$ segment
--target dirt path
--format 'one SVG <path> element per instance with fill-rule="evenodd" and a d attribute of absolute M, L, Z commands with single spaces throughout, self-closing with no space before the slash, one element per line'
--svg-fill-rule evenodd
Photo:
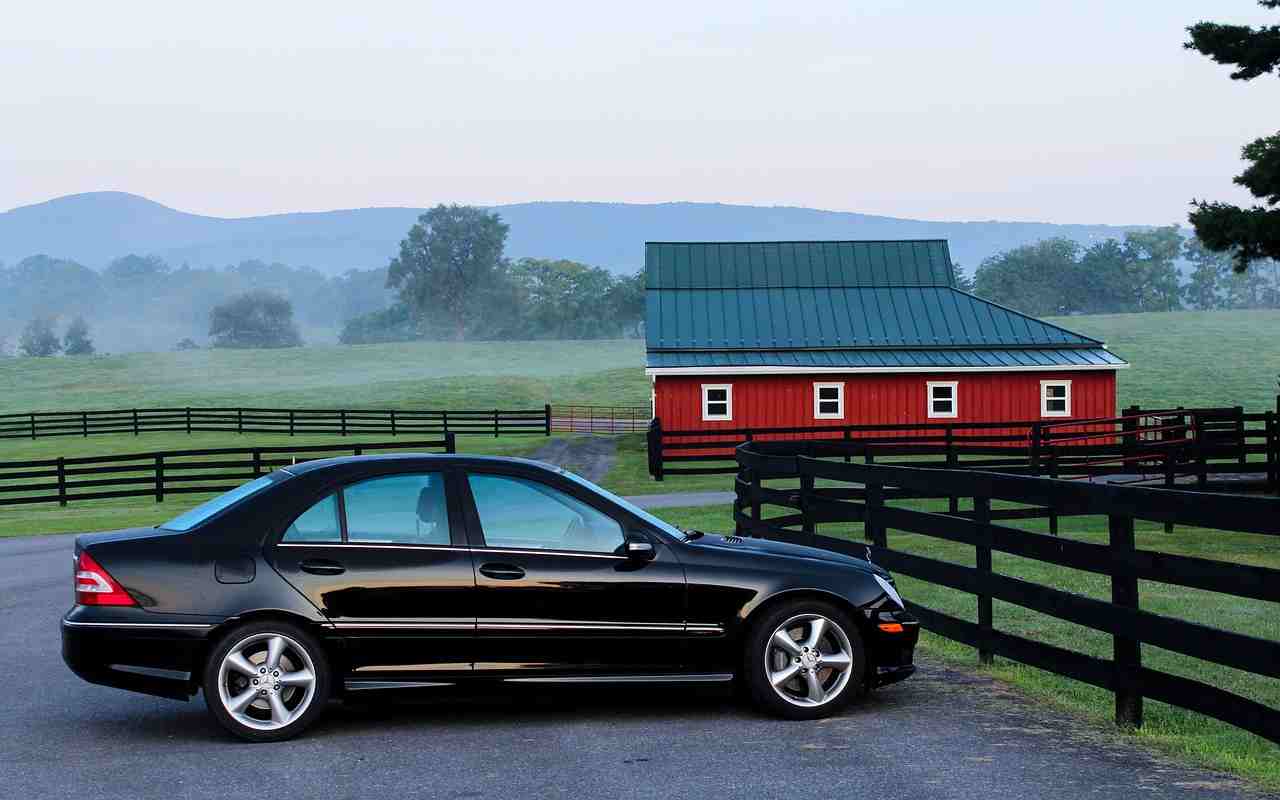
<path fill-rule="evenodd" d="M 590 481 L 597 482 L 602 480 L 614 463 L 617 443 L 615 437 L 605 436 L 584 435 L 552 440 L 533 454 L 534 459 L 557 465 L 569 470 Z"/>

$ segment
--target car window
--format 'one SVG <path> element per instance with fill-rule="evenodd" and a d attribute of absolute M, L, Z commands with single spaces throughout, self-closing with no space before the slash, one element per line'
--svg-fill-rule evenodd
<path fill-rule="evenodd" d="M 185 532 L 191 530 L 230 507 L 271 486 L 282 478 L 276 473 L 253 480 L 203 503 L 158 526 L 165 531 Z"/>
<path fill-rule="evenodd" d="M 619 550 L 624 540 L 622 526 L 613 518 L 566 494 L 537 481 L 505 476 L 472 474 L 468 478 L 483 532 L 485 544 L 490 547 L 546 549 L 609 553 Z"/>
<path fill-rule="evenodd" d="M 348 542 L 353 543 L 392 543 L 448 545 L 451 540 L 443 476 L 439 473 L 398 475 L 368 480 L 343 488 Z"/>
<path fill-rule="evenodd" d="M 282 540 L 286 542 L 341 542 L 341 532 L 336 495 L 330 494 L 302 513 L 287 528 Z"/>

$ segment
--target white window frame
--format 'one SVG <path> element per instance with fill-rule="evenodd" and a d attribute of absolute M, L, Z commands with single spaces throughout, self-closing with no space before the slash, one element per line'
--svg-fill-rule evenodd
<path fill-rule="evenodd" d="M 932 419 L 949 418 L 958 418 L 958 381 L 928 381 L 927 386 L 927 417 Z M 943 387 L 949 387 L 951 391 L 951 408 L 950 412 L 936 412 L 934 408 L 934 389 Z"/>
<path fill-rule="evenodd" d="M 702 421 L 733 421 L 733 384 L 701 384 L 701 391 L 701 417 Z M 725 396 L 726 414 L 722 416 L 718 415 L 708 415 L 708 394 L 710 390 L 725 390 Z"/>
<path fill-rule="evenodd" d="M 1055 380 L 1040 380 L 1040 405 L 1041 417 L 1050 418 L 1070 417 L 1072 413 L 1072 381 L 1068 380 L 1059 379 Z M 1050 399 L 1047 392 L 1050 386 L 1056 387 L 1060 386 L 1065 388 L 1064 398 L 1051 398 L 1054 399 L 1065 399 L 1064 411 L 1050 411 L 1047 404 Z"/>
<path fill-rule="evenodd" d="M 845 410 L 845 382 L 816 382 L 812 384 L 813 392 L 813 418 L 818 419 L 843 419 Z M 837 389 L 837 396 L 835 400 L 838 410 L 834 413 L 822 413 L 821 408 L 821 402 L 833 402 L 829 400 L 821 400 L 821 389 L 833 389 Z"/>

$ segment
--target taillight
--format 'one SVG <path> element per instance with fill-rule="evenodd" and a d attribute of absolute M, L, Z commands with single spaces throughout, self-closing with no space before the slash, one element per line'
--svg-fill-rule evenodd
<path fill-rule="evenodd" d="M 137 604 L 117 581 L 86 552 L 82 550 L 77 558 L 75 576 L 75 595 L 77 603 L 83 605 L 112 606 L 132 606 Z"/>

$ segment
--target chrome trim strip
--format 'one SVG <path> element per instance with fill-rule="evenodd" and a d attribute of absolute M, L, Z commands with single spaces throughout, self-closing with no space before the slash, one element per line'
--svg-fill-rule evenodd
<path fill-rule="evenodd" d="M 475 623 L 469 622 L 410 623 L 406 622 L 386 623 L 381 622 L 377 623 L 333 623 L 338 630 L 386 629 L 399 630 L 471 630 L 475 629 Z"/>
<path fill-rule="evenodd" d="M 686 631 L 693 634 L 709 634 L 716 635 L 725 633 L 722 625 L 716 624 L 690 624 L 686 626 Z"/>
<path fill-rule="evenodd" d="M 478 630 L 516 630 L 549 631 L 567 630 L 578 631 L 641 631 L 684 632 L 685 626 L 680 623 L 669 624 L 655 623 L 597 623 L 577 622 L 555 623 L 500 623 L 483 621 L 478 623 Z"/>
<path fill-rule="evenodd" d="M 62 624 L 68 627 L 97 627 L 120 628 L 151 629 L 208 629 L 213 628 L 214 624 L 172 623 L 158 623 L 96 622 L 88 622 L 72 621 L 63 619 Z"/>
<path fill-rule="evenodd" d="M 502 680 L 511 683 L 532 683 L 536 684 L 557 683 L 693 683 L 727 682 L 733 681 L 733 673 L 709 673 L 704 674 L 638 675 L 616 675 L 549 677 L 529 677 L 507 678 Z"/>
<path fill-rule="evenodd" d="M 627 556 L 608 553 L 594 553 L 532 548 L 496 548 L 484 546 L 471 548 L 472 552 L 477 554 L 492 553 L 523 555 L 548 555 L 589 558 L 599 558 L 621 560 L 627 560 Z"/>
<path fill-rule="evenodd" d="M 418 544 L 379 544 L 355 542 L 346 543 L 326 542 L 281 542 L 274 546 L 279 547 L 302 547 L 348 549 L 382 549 L 405 550 L 451 551 L 460 552 L 466 552 L 471 549 L 465 546 Z"/>
<path fill-rule="evenodd" d="M 376 681 L 346 680 L 343 687 L 349 691 L 388 689 L 413 688 L 446 687 L 456 685 L 451 682 L 427 681 Z"/>

